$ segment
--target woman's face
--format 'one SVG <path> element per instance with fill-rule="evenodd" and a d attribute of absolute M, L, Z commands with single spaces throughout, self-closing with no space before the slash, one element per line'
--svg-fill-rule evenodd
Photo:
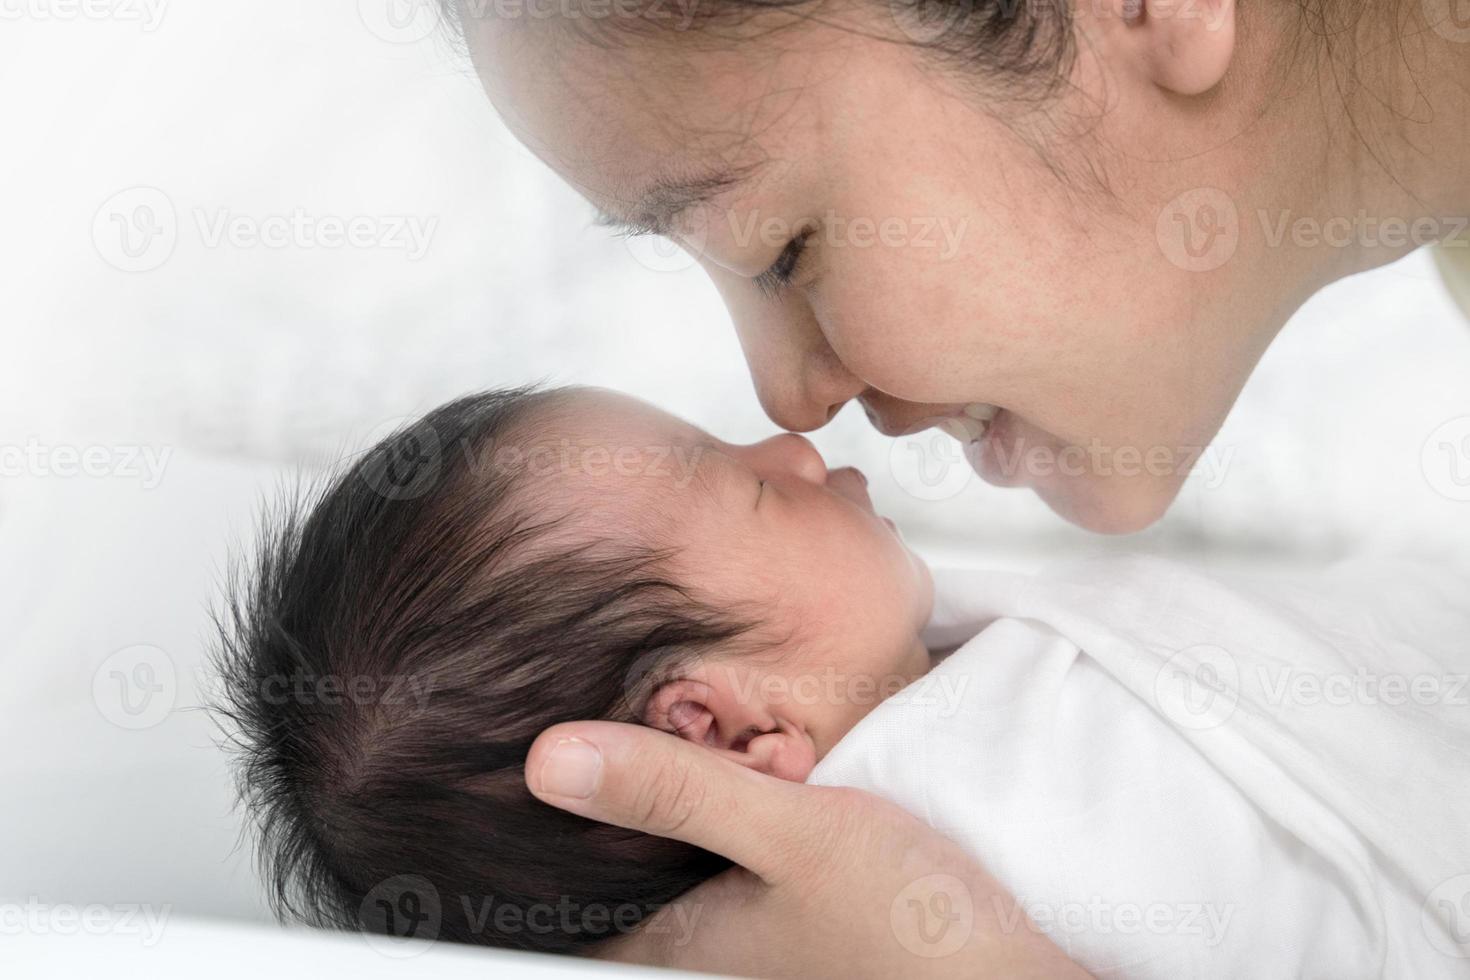
<path fill-rule="evenodd" d="M 1095 531 L 1124 532 L 1143 528 L 1163 514 L 1275 331 L 1309 291 L 1286 255 L 1269 256 L 1243 235 L 1222 242 L 1215 194 L 1244 206 L 1256 142 L 1281 138 L 1268 117 L 1246 125 L 1181 101 L 1130 70 L 1123 25 L 1101 21 L 1078 24 L 1086 36 L 1064 91 L 1028 111 L 986 99 L 983 82 L 940 71 L 915 47 L 811 22 L 747 41 L 681 46 L 676 37 L 592 45 L 560 26 L 479 24 L 470 35 L 475 60 L 492 100 L 525 143 L 613 221 L 666 233 L 696 255 L 728 304 L 763 405 L 773 421 L 796 432 L 818 428 L 855 397 L 881 431 L 898 436 L 948 419 L 997 413 L 983 432 L 977 422 L 949 422 L 979 474 L 997 485 L 1033 487 L 1061 516 Z"/>

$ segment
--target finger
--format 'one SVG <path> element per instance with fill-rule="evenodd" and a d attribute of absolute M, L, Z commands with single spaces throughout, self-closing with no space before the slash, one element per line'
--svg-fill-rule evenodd
<path fill-rule="evenodd" d="M 545 803 L 591 819 L 690 843 L 726 857 L 769 882 L 782 870 L 774 855 L 801 852 L 784 846 L 813 831 L 811 813 L 821 805 L 811 797 L 822 789 L 777 779 L 748 769 L 668 733 L 635 725 L 593 721 L 558 724 L 540 734 L 528 755 L 525 769 L 528 788 Z"/>

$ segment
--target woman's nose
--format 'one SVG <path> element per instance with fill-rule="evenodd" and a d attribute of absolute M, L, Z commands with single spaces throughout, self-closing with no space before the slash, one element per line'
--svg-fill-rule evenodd
<path fill-rule="evenodd" d="M 767 369 L 752 371 L 759 400 L 768 416 L 781 427 L 794 432 L 811 431 L 822 427 L 834 417 L 843 405 L 860 394 L 866 387 L 849 373 L 829 347 L 821 351 L 797 353 L 794 361 L 776 362 L 766 361 Z"/>
<path fill-rule="evenodd" d="M 792 476 L 817 485 L 825 484 L 828 472 L 825 462 L 818 451 L 808 439 L 793 433 L 784 433 L 752 445 L 736 448 L 737 455 L 758 474 L 764 478 L 779 476 Z"/>
<path fill-rule="evenodd" d="M 776 299 L 725 294 L 762 407 L 774 422 L 790 431 L 810 431 L 824 426 L 846 402 L 860 394 L 866 386 L 847 369 L 830 345 L 808 304 L 798 295 Z"/>

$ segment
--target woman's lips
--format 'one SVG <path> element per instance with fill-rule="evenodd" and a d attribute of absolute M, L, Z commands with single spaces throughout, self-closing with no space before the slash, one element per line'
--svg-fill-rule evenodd
<path fill-rule="evenodd" d="M 979 441 L 984 435 L 987 427 L 986 423 L 966 416 L 947 417 L 939 422 L 937 427 L 953 438 L 965 445 Z"/>
<path fill-rule="evenodd" d="M 994 486 L 1009 488 L 1031 486 L 1039 490 L 1044 485 L 1056 484 L 1060 476 L 1053 468 L 1042 469 L 1030 456 L 1034 453 L 1043 453 L 1044 459 L 1057 460 L 1067 444 L 1048 432 L 1011 413 L 1002 411 L 989 424 L 983 438 L 965 446 L 965 455 L 972 468 L 982 479 Z"/>
<path fill-rule="evenodd" d="M 967 460 L 976 474 L 992 485 L 1003 487 L 1012 487 L 1020 484 L 1020 474 L 1012 467 L 1004 464 L 1010 453 L 1009 447 L 1015 442 L 1013 419 L 1008 413 L 997 414 L 988 424 L 981 438 L 964 444 L 964 452 Z"/>
<path fill-rule="evenodd" d="M 997 423 L 1005 414 L 999 407 L 987 403 L 970 403 L 963 406 L 958 414 L 943 417 L 929 422 L 960 443 L 967 459 L 975 471 L 983 476 L 980 463 L 984 444 L 992 431 L 997 428 Z"/>

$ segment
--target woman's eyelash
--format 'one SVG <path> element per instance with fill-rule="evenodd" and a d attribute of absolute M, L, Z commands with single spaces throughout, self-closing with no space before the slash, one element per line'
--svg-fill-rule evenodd
<path fill-rule="evenodd" d="M 663 234 L 651 224 L 638 221 L 633 221 L 612 215 L 598 209 L 594 213 L 592 224 L 597 227 L 608 228 L 616 237 L 626 237 L 657 236 Z"/>
<path fill-rule="evenodd" d="M 813 232 L 807 229 L 790 240 L 770 268 L 755 277 L 754 282 L 761 291 L 769 297 L 773 297 L 791 284 L 800 259 Z"/>

